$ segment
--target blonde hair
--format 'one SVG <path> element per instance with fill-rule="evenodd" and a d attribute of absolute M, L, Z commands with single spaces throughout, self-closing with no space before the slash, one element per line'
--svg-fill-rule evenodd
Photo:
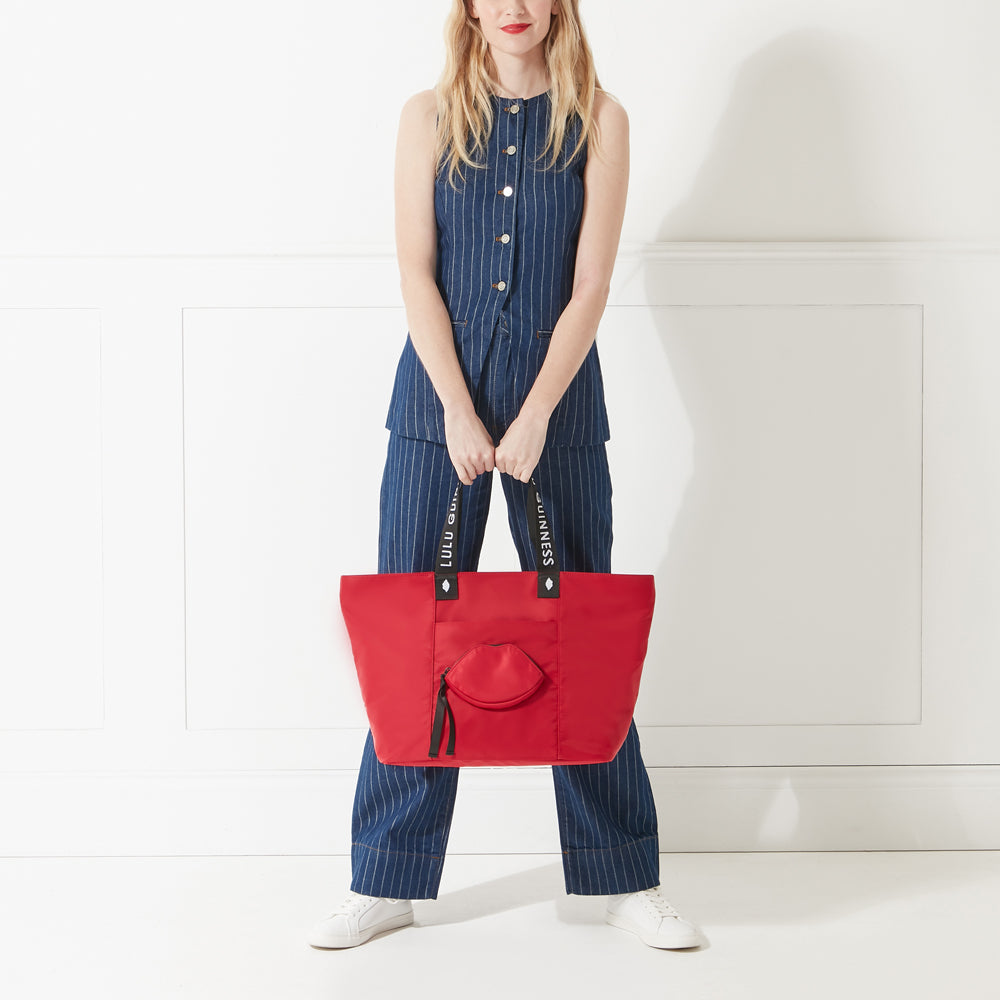
<path fill-rule="evenodd" d="M 438 116 L 434 157 L 439 171 L 447 164 L 449 181 L 454 188 L 456 176 L 464 182 L 461 164 L 481 169 L 486 163 L 476 163 L 472 156 L 484 152 L 493 123 L 492 95 L 499 86 L 497 69 L 477 20 L 470 16 L 466 0 L 454 0 L 444 30 L 447 52 L 446 66 L 435 89 Z M 593 57 L 579 17 L 579 0 L 559 0 L 559 11 L 553 15 L 549 31 L 544 41 L 544 55 L 551 82 L 549 94 L 552 108 L 546 144 L 539 159 L 551 150 L 550 168 L 558 162 L 571 118 L 578 114 L 581 124 L 578 141 L 562 167 L 569 166 L 588 140 L 599 146 L 599 131 L 593 115 L 595 92 L 601 89 L 594 66 Z"/>

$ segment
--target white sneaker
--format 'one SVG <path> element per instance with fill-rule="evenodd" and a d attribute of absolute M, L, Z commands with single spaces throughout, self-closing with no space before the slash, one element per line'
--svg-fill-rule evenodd
<path fill-rule="evenodd" d="M 323 948 L 346 948 L 360 945 L 383 931 L 413 923 L 412 901 L 368 896 L 349 891 L 343 903 L 327 917 L 315 925 L 310 932 L 307 940 L 311 946 Z"/>
<path fill-rule="evenodd" d="M 701 944 L 700 932 L 693 924 L 682 918 L 662 894 L 661 889 L 657 887 L 632 893 L 610 896 L 606 914 L 607 923 L 634 933 L 647 945 L 659 948 L 687 948 Z"/>

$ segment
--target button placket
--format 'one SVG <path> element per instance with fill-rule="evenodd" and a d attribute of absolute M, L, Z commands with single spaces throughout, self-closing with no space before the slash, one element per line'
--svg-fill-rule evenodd
<path fill-rule="evenodd" d="M 512 271 L 512 243 L 516 210 L 515 185 L 510 181 L 517 181 L 518 165 L 514 157 L 522 143 L 522 137 L 524 117 L 520 115 L 520 103 L 515 101 L 503 108 L 507 115 L 502 119 L 505 133 L 499 144 L 499 150 L 503 164 L 502 176 L 506 183 L 497 188 L 497 196 L 500 201 L 500 210 L 497 217 L 498 230 L 494 235 L 494 274 L 499 277 L 492 284 L 492 288 L 499 292 L 506 291 Z"/>

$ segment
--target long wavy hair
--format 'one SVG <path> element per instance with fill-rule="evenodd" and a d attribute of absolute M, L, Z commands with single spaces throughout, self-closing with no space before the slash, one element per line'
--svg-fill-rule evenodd
<path fill-rule="evenodd" d="M 497 69 L 477 19 L 470 16 L 466 0 L 454 0 L 445 25 L 447 57 L 445 68 L 435 88 L 438 115 L 435 156 L 438 172 L 447 167 L 450 184 L 457 188 L 456 177 L 464 182 L 461 164 L 483 169 L 486 164 L 475 160 L 476 155 L 484 153 L 493 122 L 492 95 L 499 86 Z M 588 140 L 599 149 L 599 130 L 593 116 L 595 92 L 601 90 L 590 49 L 579 15 L 579 0 L 561 0 L 544 42 L 544 55 L 551 82 L 549 94 L 552 108 L 546 144 L 539 159 L 551 150 L 550 168 L 558 163 L 571 119 L 577 114 L 581 123 L 577 142 L 560 169 L 570 165 Z"/>

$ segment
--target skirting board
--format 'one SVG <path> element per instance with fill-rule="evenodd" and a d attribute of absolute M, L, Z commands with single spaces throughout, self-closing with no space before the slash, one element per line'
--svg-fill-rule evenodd
<path fill-rule="evenodd" d="M 284 771 L 9 773 L 0 778 L 5 818 L 0 830 L 0 857 L 291 855 L 347 855 L 350 849 L 350 819 L 357 771 Z M 657 804 L 661 852 L 961 850 L 1000 850 L 1000 765 L 884 766 L 648 768 Z M 557 854 L 560 850 L 550 769 L 544 768 L 500 769 L 465 768 L 460 778 L 449 854 Z"/>

